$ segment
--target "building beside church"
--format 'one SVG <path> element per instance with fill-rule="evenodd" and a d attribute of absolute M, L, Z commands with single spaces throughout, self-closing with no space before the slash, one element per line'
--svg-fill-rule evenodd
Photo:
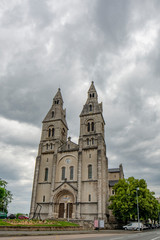
<path fill-rule="evenodd" d="M 78 144 L 72 142 L 70 137 L 67 137 L 68 128 L 66 118 L 66 111 L 63 107 L 63 101 L 60 88 L 53 99 L 53 103 L 49 111 L 43 121 L 41 138 L 38 151 L 38 155 L 36 159 L 35 171 L 34 175 L 32 195 L 30 213 L 30 217 L 37 217 L 38 213 L 42 219 L 51 218 L 67 218 L 93 220 L 98 218 L 101 219 L 106 219 L 109 217 L 108 202 L 109 196 L 113 194 L 112 189 L 113 185 L 119 178 L 123 178 L 123 169 L 121 165 L 118 169 L 108 169 L 108 159 L 106 155 L 106 146 L 104 132 L 104 127 L 105 123 L 103 115 L 102 103 L 98 103 L 98 96 L 93 81 L 88 91 L 87 100 L 80 115 L 80 131 Z"/>

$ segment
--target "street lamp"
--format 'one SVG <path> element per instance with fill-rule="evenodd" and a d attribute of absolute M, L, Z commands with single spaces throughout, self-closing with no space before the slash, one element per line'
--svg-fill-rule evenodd
<path fill-rule="evenodd" d="M 138 197 L 138 192 L 139 188 L 138 186 L 136 190 L 137 200 L 137 209 L 138 223 L 138 230 L 140 230 L 140 226 L 139 215 L 139 210 Z"/>

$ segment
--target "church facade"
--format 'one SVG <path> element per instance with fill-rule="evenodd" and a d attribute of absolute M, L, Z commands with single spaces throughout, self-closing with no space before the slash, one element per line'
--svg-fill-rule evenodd
<path fill-rule="evenodd" d="M 68 126 L 66 120 L 66 111 L 63 107 L 63 101 L 60 88 L 53 99 L 53 103 L 49 111 L 43 121 L 41 138 L 38 151 L 38 155 L 36 159 L 35 171 L 34 176 L 32 194 L 30 213 L 30 218 L 36 218 L 39 214 L 41 219 L 45 219 L 50 218 L 54 219 L 59 218 L 82 219 L 86 220 L 105 219 L 109 216 L 108 203 L 109 195 L 112 194 L 111 188 L 113 187 L 113 182 L 119 179 L 112 179 L 112 169 L 108 170 L 108 160 L 106 154 L 106 146 L 104 132 L 105 120 L 104 122 L 102 104 L 98 102 L 98 96 L 93 81 L 88 91 L 87 100 L 83 107 L 80 117 L 80 131 L 78 144 L 72 142 L 70 137 L 67 137 Z M 123 170 L 121 166 L 120 170 L 122 173 L 119 178 L 123 177 Z"/>

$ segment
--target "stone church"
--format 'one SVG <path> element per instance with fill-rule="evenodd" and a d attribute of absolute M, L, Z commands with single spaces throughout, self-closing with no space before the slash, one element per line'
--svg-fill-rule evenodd
<path fill-rule="evenodd" d="M 98 96 L 93 81 L 88 91 L 87 100 L 83 107 L 80 117 L 80 131 L 78 144 L 72 142 L 70 137 L 67 137 L 68 128 L 66 118 L 66 111 L 63 107 L 63 99 L 59 88 L 53 100 L 53 103 L 49 111 L 43 121 L 41 138 L 38 151 L 38 155 L 36 161 L 33 185 L 30 213 L 30 218 L 35 218 L 39 216 L 41 219 L 52 218 L 52 219 L 59 218 L 82 219 L 87 220 L 102 219 L 109 220 L 108 200 L 110 195 L 114 193 L 112 188 L 119 179 L 124 177 L 122 165 L 114 169 L 108 169 L 108 160 L 106 154 L 106 146 L 104 132 L 105 120 L 104 122 L 102 103 L 98 103 Z"/>

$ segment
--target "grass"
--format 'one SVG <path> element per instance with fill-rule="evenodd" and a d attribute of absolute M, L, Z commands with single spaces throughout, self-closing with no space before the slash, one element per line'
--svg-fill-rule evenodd
<path fill-rule="evenodd" d="M 49 220 L 42 221 L 40 220 L 30 220 L 24 219 L 26 220 L 16 219 L 0 219 L 0 226 L 18 226 L 23 227 L 25 226 L 30 227 L 35 226 L 40 227 L 38 226 L 47 227 L 62 227 L 75 226 L 75 227 L 80 225 L 70 222 L 63 221 Z"/>

